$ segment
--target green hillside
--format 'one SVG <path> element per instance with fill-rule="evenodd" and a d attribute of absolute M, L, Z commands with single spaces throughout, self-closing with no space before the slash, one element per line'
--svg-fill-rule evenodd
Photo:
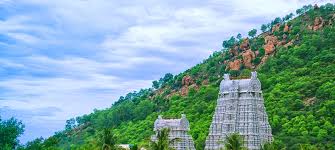
<path fill-rule="evenodd" d="M 103 110 L 95 110 L 93 113 L 68 120 L 64 130 L 45 140 L 37 140 L 28 144 L 37 145 L 45 149 L 101 149 L 101 143 L 100 136 L 103 129 L 108 128 L 115 134 L 117 143 L 128 143 L 146 146 L 153 131 L 153 123 L 159 113 L 165 117 L 179 117 L 184 112 L 190 122 L 191 134 L 198 150 L 203 149 L 216 104 L 219 84 L 224 73 L 229 73 L 235 78 L 248 78 L 251 71 L 256 70 L 262 84 L 266 108 L 274 137 L 276 143 L 290 149 L 299 149 L 303 144 L 320 149 L 335 149 L 335 20 L 335 5 L 329 4 L 320 7 L 306 6 L 297 11 L 297 16 L 292 19 L 293 13 L 281 18 L 277 18 L 270 23 L 262 26 L 263 33 L 255 37 L 255 30 L 249 32 L 249 38 L 233 37 L 223 42 L 223 49 L 214 53 L 201 63 L 177 75 L 167 74 L 157 81 L 153 81 L 153 88 L 140 90 L 123 96 L 110 108 Z"/>

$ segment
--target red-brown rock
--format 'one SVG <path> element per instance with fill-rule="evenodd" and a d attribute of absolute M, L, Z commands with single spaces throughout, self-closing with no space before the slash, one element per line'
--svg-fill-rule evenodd
<path fill-rule="evenodd" d="M 275 50 L 275 46 L 278 44 L 278 40 L 276 36 L 267 36 L 263 39 L 265 39 L 265 45 L 263 46 L 265 50 L 265 54 L 270 54 Z"/>
<path fill-rule="evenodd" d="M 249 41 L 249 39 L 247 38 L 243 40 L 240 46 L 240 50 L 241 49 L 244 51 L 248 49 L 249 49 L 249 44 L 250 46 Z"/>
<path fill-rule="evenodd" d="M 183 86 L 181 89 L 181 95 L 184 96 L 188 95 L 189 89 L 191 88 L 195 88 L 193 89 L 197 90 L 200 88 L 195 84 L 193 84 L 189 86 Z"/>
<path fill-rule="evenodd" d="M 286 24 L 285 23 L 284 30 L 282 31 L 287 32 L 289 32 L 289 28 L 290 29 L 288 25 Z"/>
<path fill-rule="evenodd" d="M 289 46 L 293 45 L 294 40 L 293 42 L 293 40 L 289 42 L 284 45 L 283 46 L 287 48 Z"/>
<path fill-rule="evenodd" d="M 238 54 L 238 46 L 233 46 L 235 47 L 229 50 L 229 51 L 233 56 L 237 56 Z"/>
<path fill-rule="evenodd" d="M 313 28 L 314 32 L 315 31 L 323 27 L 324 23 L 324 21 L 322 17 L 316 17 L 314 21 Z"/>
<path fill-rule="evenodd" d="M 208 79 L 206 79 L 202 81 L 202 85 L 208 85 L 209 83 Z"/>
<path fill-rule="evenodd" d="M 242 61 L 237 59 L 235 60 L 231 62 L 230 61 L 228 66 L 230 70 L 239 70 L 240 68 L 241 62 Z"/>
<path fill-rule="evenodd" d="M 272 33 L 276 31 L 279 31 L 280 27 L 280 23 L 277 24 L 272 27 Z"/>
<path fill-rule="evenodd" d="M 255 53 L 250 49 L 248 50 L 247 50 L 243 53 L 242 54 L 243 59 L 243 63 L 245 66 L 245 67 L 249 68 L 253 68 L 252 61 L 255 57 Z"/>
<path fill-rule="evenodd" d="M 184 86 L 188 86 L 192 84 L 194 84 L 194 82 L 192 78 L 190 77 L 192 76 L 187 75 L 183 77 L 182 81 L 182 85 Z"/>

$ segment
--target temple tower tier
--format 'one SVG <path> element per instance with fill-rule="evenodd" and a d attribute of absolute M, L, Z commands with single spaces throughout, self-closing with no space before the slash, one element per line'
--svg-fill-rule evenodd
<path fill-rule="evenodd" d="M 252 72 L 250 79 L 231 80 L 228 74 L 224 74 L 224 80 L 221 81 L 220 86 L 220 90 L 216 108 L 213 116 L 212 123 L 209 130 L 209 134 L 206 140 L 205 150 L 218 150 L 224 147 L 224 141 L 226 136 L 234 133 L 238 133 L 243 136 L 244 142 L 246 147 L 250 150 L 259 150 L 262 144 L 272 141 L 271 127 L 268 122 L 268 117 L 264 106 L 264 102 L 261 89 L 261 84 L 258 78 L 256 72 Z"/>
<path fill-rule="evenodd" d="M 168 137 L 170 141 L 174 141 L 175 142 L 171 142 L 169 146 L 174 149 L 177 150 L 195 150 L 194 143 L 191 136 L 187 133 L 190 129 L 189 125 L 189 121 L 186 119 L 186 115 L 182 114 L 182 115 L 181 119 L 163 119 L 162 116 L 158 116 L 154 124 L 154 131 L 157 133 L 151 137 L 152 142 L 153 141 L 157 141 L 157 135 L 159 131 L 165 128 L 168 128 L 169 130 L 169 137 Z M 177 139 L 179 140 L 174 140 Z"/>

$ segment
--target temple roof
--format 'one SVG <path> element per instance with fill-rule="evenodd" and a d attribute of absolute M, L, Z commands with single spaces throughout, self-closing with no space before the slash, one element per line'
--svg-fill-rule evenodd
<path fill-rule="evenodd" d="M 162 116 L 158 116 L 158 120 L 157 118 L 154 125 L 154 130 L 159 130 L 163 128 L 169 128 L 184 130 L 189 130 L 189 124 L 188 120 L 187 120 L 185 115 L 182 115 L 182 118 L 178 119 L 163 119 Z"/>
<path fill-rule="evenodd" d="M 251 78 L 249 79 L 231 80 L 229 76 L 229 74 L 225 74 L 223 79 L 220 84 L 220 90 L 221 92 L 238 91 L 242 92 L 251 91 L 258 91 L 262 90 L 260 88 L 261 85 L 260 82 L 257 77 L 257 73 L 256 72 L 252 72 L 251 74 Z"/>

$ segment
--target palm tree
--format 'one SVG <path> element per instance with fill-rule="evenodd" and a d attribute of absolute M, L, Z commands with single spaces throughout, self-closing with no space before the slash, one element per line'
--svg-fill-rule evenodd
<path fill-rule="evenodd" d="M 278 150 L 278 149 L 274 143 L 272 142 L 267 142 L 262 145 L 260 150 Z"/>
<path fill-rule="evenodd" d="M 225 150 L 247 150 L 246 146 L 245 148 L 244 145 L 244 141 L 242 136 L 237 133 L 233 133 L 227 136 L 226 137 L 224 143 Z"/>
<path fill-rule="evenodd" d="M 111 133 L 110 129 L 105 128 L 105 130 L 104 128 L 101 134 L 100 132 L 99 139 L 99 140 L 102 145 L 102 150 L 115 150 L 116 148 L 116 138 L 112 132 Z"/>
<path fill-rule="evenodd" d="M 150 144 L 151 150 L 174 150 L 173 148 L 169 147 L 170 144 L 179 140 L 178 138 L 173 139 L 169 139 L 169 134 L 170 130 L 167 128 L 165 128 L 163 129 L 159 131 L 158 131 L 157 135 L 157 139 L 156 141 L 152 141 Z"/>

